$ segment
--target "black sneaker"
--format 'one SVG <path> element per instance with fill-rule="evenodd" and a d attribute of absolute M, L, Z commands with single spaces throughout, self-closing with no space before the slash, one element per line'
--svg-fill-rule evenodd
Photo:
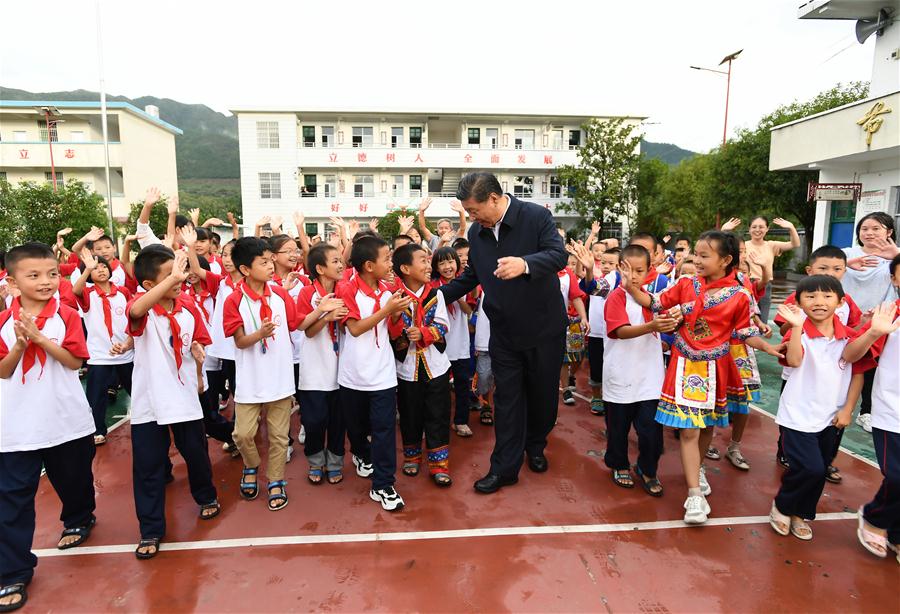
<path fill-rule="evenodd" d="M 575 405 L 575 399 L 573 395 L 571 390 L 565 389 L 562 394 L 563 403 L 567 405 Z"/>
<path fill-rule="evenodd" d="M 374 501 L 380 502 L 384 510 L 393 512 L 401 510 L 404 506 L 404 502 L 402 498 L 395 490 L 392 486 L 386 488 L 377 490 L 370 490 L 370 498 Z"/>

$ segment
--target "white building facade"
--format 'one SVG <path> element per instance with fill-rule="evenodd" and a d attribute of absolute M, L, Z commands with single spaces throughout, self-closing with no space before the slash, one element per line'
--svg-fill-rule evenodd
<path fill-rule="evenodd" d="M 811 0 L 799 8 L 800 19 L 848 19 L 847 28 L 851 29 L 854 20 L 877 20 L 880 10 L 888 15 L 885 26 L 876 36 L 869 97 L 864 100 L 772 128 L 769 169 L 774 171 L 818 169 L 820 184 L 834 184 L 831 189 L 818 191 L 821 199 L 809 204 L 816 207 L 813 248 L 826 244 L 848 247 L 855 242 L 855 225 L 863 216 L 876 211 L 885 211 L 895 218 L 895 227 L 900 228 L 900 0 Z"/>
<path fill-rule="evenodd" d="M 60 186 L 70 179 L 80 180 L 97 193 L 107 197 L 104 146 L 102 135 L 100 102 L 94 101 L 0 101 L 0 175 L 12 184 L 28 181 L 51 183 L 54 167 L 56 180 Z M 175 137 L 183 133 L 180 129 L 160 119 L 156 106 L 142 110 L 126 102 L 109 102 L 107 112 L 110 176 L 113 215 L 120 221 L 127 219 L 130 203 L 142 200 L 148 187 L 156 186 L 165 194 L 176 195 L 178 191 Z M 54 109 L 49 130 L 43 108 Z"/>
<path fill-rule="evenodd" d="M 401 207 L 415 212 L 421 199 L 427 196 L 434 200 L 426 215 L 432 220 L 459 217 L 449 208 L 462 175 L 481 169 L 496 174 L 506 192 L 549 208 L 565 227 L 577 219 L 558 208 L 567 196 L 556 175 L 557 166 L 577 163 L 578 149 L 585 137 L 582 125 L 590 119 L 590 115 L 534 115 L 317 109 L 272 109 L 240 107 L 231 110 L 238 118 L 243 218 L 249 228 L 264 215 L 280 215 L 288 222 L 295 210 L 304 213 L 308 235 L 326 233 L 329 216 L 363 220 L 383 216 Z M 642 118 L 625 118 L 637 128 Z"/>

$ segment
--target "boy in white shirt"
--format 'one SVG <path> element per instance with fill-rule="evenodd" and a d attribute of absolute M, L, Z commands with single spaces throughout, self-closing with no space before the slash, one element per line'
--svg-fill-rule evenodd
<path fill-rule="evenodd" d="M 380 237 L 369 235 L 354 240 L 349 259 L 356 273 L 350 280 L 339 285 L 337 293 L 349 311 L 342 323 L 348 333 L 343 336 L 338 378 L 346 428 L 358 475 L 373 478 L 369 496 L 387 511 L 401 510 L 405 503 L 394 488 L 396 465 L 396 398 L 397 374 L 386 319 L 408 308 L 411 300 L 399 290 L 392 295 L 385 280 L 393 273 L 390 246 Z"/>
<path fill-rule="evenodd" d="M 397 364 L 399 422 L 404 456 L 403 473 L 411 477 L 418 475 L 422 460 L 422 439 L 425 438 L 428 468 L 432 478 L 437 486 L 446 487 L 452 484 L 449 469 L 450 376 L 451 361 L 447 355 L 448 347 L 446 336 L 451 323 L 443 296 L 430 285 L 431 267 L 427 253 L 421 245 L 410 244 L 401 247 L 392 256 L 398 287 L 410 301 L 408 309 L 392 316 L 388 325 Z"/>
<path fill-rule="evenodd" d="M 267 474 L 268 508 L 272 511 L 283 509 L 288 503 L 284 473 L 292 397 L 296 389 L 293 371 L 293 346 L 290 334 L 298 325 L 295 303 L 282 287 L 269 283 L 274 274 L 274 265 L 269 244 L 266 240 L 254 237 L 244 237 L 237 241 L 231 251 L 232 261 L 245 277 L 227 300 L 223 312 L 224 334 L 234 338 L 236 349 L 236 380 L 240 383 L 235 392 L 235 427 L 232 436 L 243 458 L 244 466 L 240 488 L 241 496 L 250 501 L 258 496 L 257 475 L 261 460 L 255 441 L 260 414 L 265 411 L 268 428 L 268 455 Z"/>
<path fill-rule="evenodd" d="M 638 444 L 638 458 L 634 468 L 642 487 L 650 496 L 661 497 L 664 490 L 657 477 L 658 462 L 663 450 L 662 425 L 654 420 L 665 373 L 662 342 L 659 334 L 673 331 L 679 322 L 665 313 L 656 318 L 620 286 L 611 292 L 605 302 L 604 318 L 607 338 L 603 346 L 604 361 L 602 384 L 602 392 L 606 418 L 608 443 L 603 462 L 612 470 L 613 483 L 624 488 L 633 488 L 634 482 L 629 471 L 628 436 L 632 424 L 637 434 Z M 628 245 L 620 254 L 630 267 L 631 275 L 622 281 L 644 292 L 643 283 L 651 267 L 650 253 L 641 245 Z"/>
<path fill-rule="evenodd" d="M 338 367 L 340 344 L 340 332 L 339 321 L 349 313 L 342 300 L 333 296 L 337 283 L 341 280 L 344 268 L 340 251 L 330 244 L 320 243 L 310 250 L 307 260 L 308 270 L 312 283 L 304 287 L 297 298 L 299 328 L 305 335 L 304 358 L 299 365 L 299 403 L 303 409 L 301 420 L 306 432 L 304 451 L 309 465 L 308 480 L 314 484 L 321 484 L 327 475 L 328 483 L 337 484 L 343 480 L 344 441 L 346 432 L 339 402 Z"/>
<path fill-rule="evenodd" d="M 83 270 L 73 286 L 73 292 L 78 299 L 82 310 L 89 354 L 86 386 L 87 396 L 92 409 L 96 428 L 94 439 L 95 446 L 105 444 L 107 434 L 106 413 L 109 402 L 108 390 L 120 383 L 127 393 L 131 395 L 134 353 L 132 337 L 127 333 L 128 323 L 126 308 L 133 295 L 130 291 L 111 281 L 109 263 L 104 257 L 93 256 L 88 248 L 83 248 L 81 256 Z M 87 287 L 88 279 L 93 283 Z"/>
<path fill-rule="evenodd" d="M 476 312 L 473 317 L 475 324 L 474 340 L 473 344 L 475 353 L 475 392 L 480 402 L 480 423 L 489 426 L 493 425 L 493 393 L 494 381 L 489 351 L 490 333 L 490 321 L 484 310 L 485 292 L 479 288 L 479 294 Z"/>
<path fill-rule="evenodd" d="M 91 466 L 95 450 L 92 439 L 94 424 L 89 405 L 79 382 L 77 372 L 88 353 L 78 313 L 54 299 L 61 279 L 57 262 L 50 247 L 41 243 L 27 243 L 10 249 L 6 256 L 9 286 L 17 293 L 10 307 L 0 313 L 0 503 L 0 608 L 7 612 L 23 606 L 27 599 L 26 587 L 31 581 L 37 561 L 31 550 L 35 526 L 34 501 L 43 467 L 62 504 L 61 519 L 65 527 L 57 547 L 63 549 L 78 546 L 87 539 L 94 524 L 95 496 Z"/>
<path fill-rule="evenodd" d="M 204 346 L 211 343 L 204 321 L 192 300 L 182 294 L 181 286 L 187 277 L 187 255 L 181 249 L 176 253 L 163 245 L 150 245 L 139 253 L 134 264 L 135 277 L 145 292 L 132 299 L 127 308 L 130 334 L 134 337 L 134 370 L 132 387 L 131 432 L 135 507 L 140 526 L 141 539 L 135 552 L 137 558 L 143 560 L 156 557 L 166 530 L 165 507 L 165 490 L 169 460 L 170 428 L 177 449 L 185 461 L 192 496 L 200 508 L 200 519 L 213 519 L 220 511 L 209 458 L 201 404 L 198 397 L 203 385 L 202 365 L 205 358 Z"/>
<path fill-rule="evenodd" d="M 862 387 L 862 376 L 848 362 L 848 343 L 856 336 L 855 332 L 843 325 L 835 312 L 843 302 L 844 294 L 840 281 L 831 276 L 815 275 L 800 280 L 796 289 L 797 305 L 782 304 L 777 313 L 790 327 L 783 340 L 787 343 L 782 365 L 793 367 L 780 398 L 776 422 L 781 427 L 783 452 L 789 464 L 782 478 L 782 484 L 773 502 L 770 514 L 770 524 L 777 533 L 784 535 L 792 534 L 802 540 L 812 540 L 812 530 L 806 522 L 815 518 L 817 503 L 822 494 L 837 432 L 849 424 L 854 406 Z"/>

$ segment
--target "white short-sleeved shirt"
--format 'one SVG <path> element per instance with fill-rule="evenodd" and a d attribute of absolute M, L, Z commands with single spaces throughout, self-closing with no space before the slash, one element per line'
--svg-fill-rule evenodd
<path fill-rule="evenodd" d="M 43 368 L 37 359 L 23 377 L 24 355 L 9 379 L 0 379 L 0 453 L 45 449 L 95 433 L 92 413 L 76 370 L 69 369 L 47 354 Z M 75 310 L 55 302 L 52 314 L 41 329 L 43 334 L 78 358 L 85 359 L 89 356 L 79 316 Z M 13 313 L 20 309 L 18 300 L 14 300 L 10 309 L 0 312 L 0 359 L 5 358 L 16 342 Z"/>
<path fill-rule="evenodd" d="M 852 313 L 860 311 L 848 294 L 845 294 L 844 300 L 835 311 L 835 316 L 846 326 L 854 326 L 849 321 Z M 782 372 L 782 380 L 786 381 L 789 377 L 792 370 L 792 367 L 783 367 Z M 784 301 L 785 304 L 796 304 L 796 299 L 794 294 L 790 294 Z M 780 316 L 776 316 L 775 320 L 775 324 L 780 326 L 784 322 L 780 320 Z M 805 314 L 801 312 L 805 319 Z"/>
<path fill-rule="evenodd" d="M 475 328 L 474 345 L 476 352 L 489 352 L 490 330 L 490 321 L 484 310 L 484 303 L 485 297 L 483 289 L 479 298 Z"/>
<path fill-rule="evenodd" d="M 226 300 L 223 316 L 224 335 L 232 337 L 241 326 L 246 335 L 254 333 L 262 324 L 261 310 L 263 297 L 271 310 L 271 319 L 276 325 L 275 335 L 244 349 L 236 348 L 236 380 L 235 403 L 249 404 L 273 402 L 292 396 L 296 390 L 293 372 L 293 344 L 289 333 L 297 328 L 296 310 L 294 302 L 280 286 L 269 284 L 264 285 L 264 296 L 253 299 L 248 295 L 253 293 L 244 280 Z"/>
<path fill-rule="evenodd" d="M 458 301 L 455 301 L 452 307 L 444 303 L 443 294 L 439 292 L 441 302 L 444 306 L 449 323 L 448 330 L 446 337 L 446 348 L 445 357 L 452 361 L 466 359 L 470 359 L 470 342 L 468 326 L 468 316 L 463 310 Z"/>
<path fill-rule="evenodd" d="M 397 383 L 395 360 L 389 338 L 387 322 L 385 317 L 375 326 L 358 337 L 354 336 L 347 331 L 342 336 L 338 374 L 339 386 L 362 391 L 376 391 L 396 387 Z M 371 316 L 375 311 L 376 300 L 365 292 L 367 287 L 359 275 L 355 275 L 350 281 L 339 284 L 336 295 L 343 300 L 349 312 L 342 324 L 350 319 L 361 320 Z M 370 291 L 379 298 L 379 309 L 384 306 L 391 296 L 388 286 L 384 281 L 380 281 L 377 289 Z"/>
<path fill-rule="evenodd" d="M 141 424 L 154 422 L 161 425 L 192 421 L 203 417 L 203 411 L 199 401 L 197 364 L 191 352 L 191 346 L 194 340 L 206 347 L 211 343 L 203 318 L 190 298 L 183 293 L 176 300 L 172 312 L 178 325 L 181 339 L 179 350 L 180 365 L 173 346 L 173 331 L 168 318 L 151 309 L 143 318 L 131 318 L 130 313 L 135 301 L 141 298 L 136 296 L 128 305 L 129 331 L 134 338 L 134 369 L 131 400 L 131 424 Z"/>
<path fill-rule="evenodd" d="M 900 434 L 900 329 L 879 340 L 877 351 L 879 359 L 872 390 L 872 405 L 871 414 L 873 427 Z M 900 301 L 896 301 L 895 318 L 900 316 Z"/>
<path fill-rule="evenodd" d="M 803 359 L 800 366 L 793 368 L 782 392 L 776 417 L 776 423 L 787 428 L 808 433 L 817 433 L 829 426 L 840 409 L 846 401 L 852 374 L 852 365 L 845 362 L 841 357 L 845 347 L 852 338 L 852 332 L 841 323 L 838 317 L 834 315 L 834 338 L 823 337 L 810 320 L 805 321 L 802 330 Z M 795 330 L 791 329 L 785 334 L 784 341 L 788 343 Z"/>
<path fill-rule="evenodd" d="M 108 365 L 125 364 L 134 361 L 134 351 L 130 350 L 119 355 L 110 354 L 113 343 L 124 343 L 128 337 L 128 318 L 126 314 L 127 305 L 133 296 L 127 289 L 111 284 L 110 293 L 107 297 L 109 303 L 110 325 L 112 329 L 111 336 L 105 318 L 104 301 L 97 286 L 85 287 L 79 300 L 87 333 L 87 345 L 90 356 L 88 365 Z"/>
<path fill-rule="evenodd" d="M 606 339 L 605 304 L 608 296 L 589 295 L 588 316 L 590 326 L 589 337 Z M 612 271 L 598 281 L 598 283 L 602 283 L 613 291 L 618 285 L 617 271 Z"/>
<path fill-rule="evenodd" d="M 306 337 L 306 333 L 301 331 L 305 338 L 303 349 L 304 358 L 299 367 L 299 389 L 313 391 L 332 391 L 338 389 L 338 367 L 341 332 L 339 322 L 328 323 L 313 338 Z M 326 293 L 318 283 L 301 288 L 297 301 L 298 322 L 302 322 L 312 312 Z"/>
<path fill-rule="evenodd" d="M 126 273 L 124 267 L 118 260 L 114 260 L 111 264 L 111 268 L 109 281 L 119 287 L 125 288 L 126 283 Z M 81 276 L 82 272 L 79 268 L 76 267 L 70 276 L 69 279 L 73 286 Z M 86 283 L 86 287 L 93 286 L 93 281 L 92 283 L 89 277 Z"/>
<path fill-rule="evenodd" d="M 234 360 L 236 349 L 233 338 L 225 335 L 223 325 L 223 314 L 226 301 L 236 287 L 229 275 L 219 284 L 210 325 L 210 335 L 213 343 L 206 349 L 209 355 L 221 359 Z"/>
<path fill-rule="evenodd" d="M 605 303 L 605 318 L 608 334 L 603 346 L 603 400 L 615 403 L 633 403 L 641 401 L 659 399 L 665 374 L 661 339 L 657 333 L 651 333 L 628 339 L 619 339 L 615 331 L 622 326 L 644 324 L 647 320 L 647 312 L 620 286 L 610 294 Z"/>
<path fill-rule="evenodd" d="M 440 351 L 434 343 L 427 345 L 422 354 L 429 378 L 433 379 L 446 373 L 450 369 L 449 342 L 444 352 Z M 417 359 L 416 343 L 410 343 L 403 361 L 396 361 L 397 379 L 407 381 L 416 381 L 423 378 L 421 374 L 416 378 Z M 425 305 L 426 314 L 432 307 L 434 310 L 433 323 L 449 329 L 453 325 L 442 292 L 436 292 L 434 304 Z M 425 285 L 416 292 L 410 292 L 419 298 L 425 294 L 429 287 Z M 417 304 L 411 304 L 410 311 L 414 322 L 415 310 L 419 308 Z M 456 308 L 461 311 L 457 303 Z"/>
<path fill-rule="evenodd" d="M 221 277 L 210 271 L 205 277 L 204 286 L 203 290 L 199 292 L 192 286 L 186 285 L 183 289 L 184 294 L 191 299 L 201 316 L 208 331 L 211 329 L 212 322 L 212 318 L 215 312 L 215 298 L 218 293 L 218 289 L 221 282 Z M 206 371 L 217 371 L 221 369 L 221 363 L 220 358 L 212 355 L 208 351 L 203 365 L 204 381 L 206 381 Z"/>

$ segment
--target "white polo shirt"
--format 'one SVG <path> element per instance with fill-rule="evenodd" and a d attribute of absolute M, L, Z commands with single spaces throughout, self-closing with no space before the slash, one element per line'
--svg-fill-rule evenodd
<path fill-rule="evenodd" d="M 649 314 L 620 286 L 610 294 L 605 302 L 605 319 L 607 335 L 603 348 L 603 369 L 602 384 L 603 400 L 622 404 L 659 399 L 665 374 L 662 346 L 658 333 L 651 333 L 628 339 L 619 339 L 616 332 L 621 326 L 645 324 Z"/>
<path fill-rule="evenodd" d="M 443 375 L 450 369 L 449 344 L 443 353 L 432 343 L 425 347 L 422 354 L 427 372 L 427 376 L 431 379 Z M 403 361 L 396 361 L 397 379 L 407 381 L 415 381 L 419 379 L 424 379 L 421 373 L 422 365 L 418 363 L 416 344 L 411 342 L 408 348 Z M 426 305 L 426 312 L 434 308 L 433 323 L 447 328 L 453 327 L 442 292 L 435 292 L 436 302 L 431 306 Z M 418 306 L 411 303 L 409 313 L 411 321 L 415 322 L 415 312 Z M 417 292 L 412 293 L 417 297 L 422 297 L 429 287 L 424 284 Z M 418 365 L 420 371 L 417 378 L 416 370 Z M 457 303 L 456 308 L 461 311 Z M 468 342 L 468 335 L 465 336 Z M 403 324 L 403 329 L 407 326 Z"/>
<path fill-rule="evenodd" d="M 79 300 L 87 333 L 87 345 L 90 356 L 88 365 L 107 365 L 126 364 L 134 361 L 134 353 L 132 349 L 120 355 L 110 354 L 113 343 L 124 343 L 128 337 L 128 318 L 125 310 L 133 295 L 126 289 L 111 283 L 110 292 L 107 298 L 110 306 L 110 322 L 113 333 L 111 338 L 106 324 L 103 300 L 96 285 L 85 287 Z"/>
<path fill-rule="evenodd" d="M 226 300 L 232 293 L 236 287 L 229 275 L 219 284 L 210 326 L 210 335 L 213 343 L 207 348 L 208 355 L 221 359 L 234 360 L 236 349 L 233 338 L 224 334 L 223 321 L 223 314 Z"/>
<path fill-rule="evenodd" d="M 126 283 L 126 274 L 124 266 L 116 259 L 110 264 L 111 268 L 109 281 L 119 287 L 125 287 Z M 69 279 L 73 286 L 81 276 L 82 272 L 77 266 L 72 273 Z M 92 283 L 89 277 L 85 287 L 93 286 L 93 281 Z"/>
<path fill-rule="evenodd" d="M 386 317 L 375 326 L 358 337 L 353 336 L 348 329 L 342 337 L 338 374 L 338 382 L 340 386 L 361 391 L 373 391 L 389 389 L 397 386 L 396 363 L 390 342 Z M 345 326 L 348 319 L 361 320 L 373 315 L 375 308 L 375 298 L 369 296 L 361 289 L 365 282 L 356 274 L 351 280 L 338 285 L 336 295 L 343 300 L 349 312 L 342 322 Z M 372 290 L 379 297 L 382 308 L 392 296 L 385 281 L 379 281 L 378 288 Z"/>
<path fill-rule="evenodd" d="M 882 337 L 873 345 L 872 354 L 879 356 L 879 360 L 872 388 L 872 405 L 871 414 L 873 427 L 894 433 L 900 433 L 900 330 L 896 330 L 889 335 Z M 900 315 L 900 301 L 896 301 L 895 319 Z"/>
<path fill-rule="evenodd" d="M 839 410 L 846 401 L 852 374 L 852 365 L 842 360 L 841 356 L 846 345 L 854 336 L 851 330 L 845 327 L 835 314 L 834 319 L 834 338 L 824 337 L 809 319 L 805 321 L 802 330 L 803 359 L 800 366 L 792 369 L 780 398 L 776 419 L 776 423 L 787 428 L 808 433 L 817 433 L 829 426 Z M 795 330 L 791 329 L 785 334 L 784 341 L 788 343 Z"/>
<path fill-rule="evenodd" d="M 303 348 L 304 358 L 299 367 L 299 389 L 307 391 L 332 391 L 338 389 L 338 368 L 341 332 L 340 322 L 333 322 L 328 324 L 313 337 L 306 337 L 305 331 L 300 331 L 305 338 Z M 298 322 L 302 322 L 313 311 L 323 295 L 314 285 L 302 287 L 297 299 Z M 333 326 L 334 339 L 331 332 Z"/>
<path fill-rule="evenodd" d="M 211 341 L 202 317 L 192 300 L 183 293 L 176 299 L 173 313 L 180 330 L 180 367 L 176 361 L 172 340 L 172 328 L 168 318 L 151 310 L 143 318 L 130 318 L 131 309 L 138 296 L 130 301 L 127 310 L 129 317 L 129 331 L 134 338 L 134 369 L 131 400 L 131 424 L 141 424 L 154 422 L 163 425 L 195 420 L 203 418 L 203 411 L 199 401 L 197 364 L 191 353 L 192 342 L 196 341 L 204 346 L 210 345 Z"/>
<path fill-rule="evenodd" d="M 264 297 L 272 312 L 271 320 L 276 324 L 275 335 L 244 349 L 236 349 L 236 380 L 235 403 L 253 404 L 277 401 L 292 396 L 296 390 L 293 372 L 293 344 L 289 333 L 297 328 L 296 308 L 286 291 L 278 285 L 266 284 L 263 291 Z M 260 313 L 262 301 L 250 299 L 245 290 L 245 279 L 226 300 L 223 316 L 224 335 L 232 337 L 241 326 L 246 335 L 254 333 L 262 324 Z"/>
<path fill-rule="evenodd" d="M 600 338 L 605 339 L 607 327 L 604 312 L 606 302 L 608 297 L 608 293 L 619 286 L 617 271 L 612 271 L 604 277 L 597 279 L 597 291 L 603 294 L 589 294 L 588 317 L 590 325 L 589 337 Z"/>
<path fill-rule="evenodd" d="M 79 379 L 77 370 L 69 369 L 47 354 L 43 369 L 37 359 L 23 379 L 23 359 L 19 362 L 10 378 L 0 380 L 0 453 L 50 448 L 94 433 L 95 429 L 92 413 Z M 85 359 L 89 356 L 79 316 L 75 310 L 57 303 L 56 313 L 45 322 L 41 332 L 52 341 L 79 358 Z M 11 308 L 0 312 L 0 359 L 5 358 L 16 341 L 13 325 L 13 309 L 19 310 L 19 302 L 14 300 Z"/>
<path fill-rule="evenodd" d="M 859 308 L 849 295 L 845 294 L 844 300 L 834 312 L 843 325 L 854 328 L 859 325 L 862 314 Z M 796 305 L 796 296 L 793 292 L 784 300 L 784 304 L 792 304 Z M 788 380 L 792 367 L 783 367 L 782 374 L 782 380 Z M 775 326 L 781 326 L 786 323 L 780 316 L 776 315 L 774 319 Z M 805 314 L 801 311 L 801 315 L 806 318 Z"/>

